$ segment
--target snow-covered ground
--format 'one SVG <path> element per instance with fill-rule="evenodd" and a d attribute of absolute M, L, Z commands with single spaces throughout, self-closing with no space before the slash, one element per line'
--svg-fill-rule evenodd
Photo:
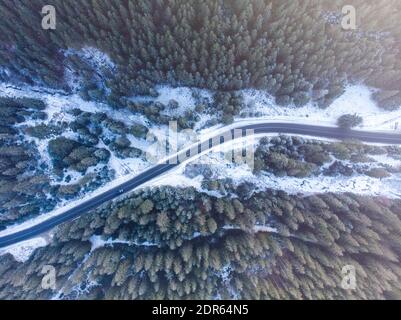
<path fill-rule="evenodd" d="M 329 125 L 335 126 L 338 118 L 344 114 L 358 114 L 365 120 L 359 129 L 379 131 L 401 132 L 401 108 L 394 111 L 386 111 L 378 107 L 371 97 L 373 91 L 364 85 L 355 85 L 347 88 L 344 94 L 337 99 L 327 109 L 321 109 L 310 103 L 300 109 L 294 106 L 282 107 L 275 104 L 274 99 L 263 91 L 253 90 L 241 90 L 246 107 L 241 111 L 241 116 L 235 118 L 235 125 L 249 122 L 250 123 L 271 121 Z M 146 117 L 119 110 L 115 110 L 102 103 L 84 101 L 78 94 L 67 95 L 55 90 L 27 86 L 23 89 L 4 83 L 0 83 L 0 96 L 23 97 L 28 97 L 42 99 L 47 105 L 48 122 L 54 120 L 72 121 L 71 116 L 66 112 L 76 108 L 89 112 L 104 112 L 114 119 L 122 121 L 127 124 L 138 123 L 146 124 Z M 185 111 L 192 110 L 196 105 L 190 88 L 173 88 L 161 85 L 158 89 L 159 97 L 155 98 L 147 97 L 137 97 L 139 101 L 152 99 L 167 105 L 170 100 L 176 100 L 179 106 L 176 110 L 168 110 L 178 118 L 183 115 Z M 212 102 L 212 94 L 205 90 L 196 90 L 200 96 Z M 200 133 L 212 132 L 223 125 L 217 125 L 200 131 Z"/>
<path fill-rule="evenodd" d="M 392 112 L 379 109 L 371 98 L 372 91 L 367 87 L 359 85 L 349 87 L 344 94 L 326 109 L 320 109 L 311 104 L 301 108 L 276 106 L 272 98 L 261 91 L 247 90 L 242 91 L 247 107 L 231 126 L 218 125 L 198 131 L 198 138 L 202 141 L 232 128 L 249 124 L 268 122 L 279 122 L 317 124 L 335 126 L 338 117 L 346 113 L 356 113 L 364 118 L 364 124 L 358 129 L 376 131 L 401 132 L 401 128 L 398 124 L 401 120 L 401 109 Z M 290 193 L 341 192 L 353 192 L 374 195 L 383 195 L 394 197 L 401 195 L 401 177 L 396 176 L 391 179 L 380 180 L 362 176 L 355 176 L 350 178 L 324 177 L 301 179 L 288 177 L 278 178 L 268 174 L 258 177 L 253 176 L 251 171 L 247 165 L 240 166 L 226 162 L 218 153 L 208 155 L 221 178 L 232 177 L 235 183 L 246 181 L 254 182 L 260 189 L 269 188 L 281 189 Z M 121 110 L 110 109 L 106 104 L 83 101 L 77 94 L 67 95 L 62 92 L 43 88 L 31 87 L 17 88 L 8 84 L 0 83 L 0 96 L 26 97 L 42 99 L 47 105 L 48 121 L 72 121 L 69 111 L 76 108 L 89 112 L 104 112 L 114 119 L 122 121 L 127 124 L 139 123 L 146 124 L 146 119 L 142 116 Z M 124 161 L 112 156 L 109 166 L 117 172 L 116 179 L 92 193 L 86 195 L 81 199 L 74 200 L 48 213 L 32 219 L 22 224 L 11 226 L 0 232 L 1 236 L 22 230 L 56 215 L 88 199 L 128 180 L 151 165 L 137 159 L 129 159 Z M 177 100 L 179 107 L 170 113 L 175 113 L 178 118 L 186 111 L 193 110 L 195 103 L 191 90 L 187 88 L 172 88 L 164 86 L 158 88 L 160 96 L 154 100 L 166 104 L 171 100 Z M 142 187 L 161 185 L 192 186 L 200 189 L 202 176 L 191 180 L 183 175 L 184 164 L 173 171 L 146 184 Z M 197 90 L 199 95 L 209 101 L 212 97 L 210 92 Z M 38 142 L 40 152 L 47 161 L 45 147 Z M 232 148 L 234 142 L 229 142 L 225 147 Z M 44 243 L 36 240 L 36 245 L 40 247 Z M 204 123 L 209 116 L 205 116 L 200 122 Z M 138 100 L 150 99 L 138 96 Z M 381 161 L 393 161 L 382 157 Z M 194 128 L 203 128 L 199 124 Z M 28 246 L 32 248 L 32 243 Z"/>
<path fill-rule="evenodd" d="M 191 186 L 202 192 L 209 192 L 201 188 L 203 177 L 199 176 L 192 179 L 184 175 L 185 165 L 196 161 L 209 164 L 215 174 L 215 179 L 223 179 L 228 177 L 233 180 L 234 185 L 238 185 L 244 182 L 249 182 L 255 185 L 258 191 L 269 189 L 276 189 L 283 190 L 291 194 L 299 194 L 302 190 L 303 194 L 326 192 L 352 192 L 365 195 L 385 196 L 393 198 L 401 196 L 401 175 L 396 175 L 389 179 L 381 180 L 357 175 L 350 178 L 344 177 L 330 177 L 322 176 L 309 178 L 277 177 L 269 173 L 258 176 L 253 175 L 250 164 L 237 164 L 227 161 L 224 153 L 249 145 L 250 141 L 245 139 L 239 139 L 213 148 L 211 153 L 207 151 L 183 163 L 175 169 L 144 184 L 140 188 L 163 186 L 187 187 Z M 34 218 L 21 224 L 12 225 L 0 232 L 1 237 L 30 227 L 62 213 L 71 208 L 132 178 L 137 173 L 130 173 L 115 180 L 78 200 L 67 203 L 53 211 Z M 6 248 L 8 251 L 0 251 L 0 255 L 7 252 L 28 258 L 33 249 L 47 244 L 36 240 L 28 243 L 22 249 L 18 250 L 19 244 Z M 374 156 L 382 163 L 392 165 L 398 165 L 398 160 L 394 160 L 385 156 Z M 92 239 L 95 247 L 98 239 Z M 259 135 L 255 138 L 260 138 L 265 135 Z M 113 243 L 102 243 L 102 245 Z M 255 139 L 254 143 L 259 139 Z"/>
<path fill-rule="evenodd" d="M 108 94 L 110 91 L 104 84 L 105 72 L 115 73 L 117 68 L 109 56 L 105 53 L 93 47 L 84 47 L 79 50 L 71 48 L 63 51 L 64 57 L 74 56 L 79 57 L 86 62 L 96 71 L 97 81 L 100 86 L 105 89 Z M 82 88 L 83 83 L 82 79 L 78 76 L 77 72 L 71 66 L 67 65 L 65 68 L 65 79 L 69 86 L 74 92 L 78 92 L 80 88 Z"/>
<path fill-rule="evenodd" d="M 0 249 L 0 255 L 8 254 L 6 253 L 12 254 L 15 259 L 16 260 L 20 262 L 24 262 L 28 260 L 31 255 L 37 248 L 46 246 L 49 242 L 43 237 L 36 237 L 38 238 L 33 238 L 13 245 L 5 248 Z"/>
<path fill-rule="evenodd" d="M 231 178 L 235 186 L 245 182 L 253 183 L 256 187 L 256 191 L 271 189 L 283 190 L 290 194 L 299 194 L 297 193 L 309 194 L 327 192 L 350 192 L 363 195 L 380 196 L 385 196 L 391 198 L 397 198 L 401 197 L 401 174 L 395 174 L 388 178 L 384 179 L 378 179 L 356 174 L 350 177 L 340 176 L 333 176 L 335 177 L 321 175 L 307 178 L 285 177 L 278 177 L 271 173 L 266 173 L 256 176 L 252 173 L 252 166 L 248 164 L 236 164 L 226 159 L 225 153 L 250 144 L 244 139 L 239 139 L 214 148 L 214 152 L 210 153 L 206 152 L 193 159 L 188 160 L 172 171 L 147 183 L 142 187 L 166 185 L 183 187 L 190 186 L 197 188 L 200 192 L 206 192 L 201 188 L 202 176 L 195 177 L 194 179 L 190 179 L 184 175 L 185 165 L 193 162 L 209 164 L 214 174 L 214 178 L 218 179 Z M 386 164 L 396 168 L 401 165 L 401 161 L 389 157 L 384 155 L 371 156 L 378 163 Z M 260 138 L 266 135 L 257 135 L 254 143 Z M 376 167 L 377 163 L 371 163 L 366 165 Z"/>
<path fill-rule="evenodd" d="M 43 100 L 46 103 L 47 107 L 45 111 L 49 117 L 46 121 L 38 120 L 31 123 L 34 124 L 54 122 L 61 121 L 70 122 L 74 119 L 70 113 L 73 109 L 77 108 L 85 112 L 92 112 L 90 113 L 102 112 L 106 113 L 110 118 L 121 121 L 127 124 L 140 123 L 144 123 L 145 120 L 143 116 L 122 110 L 116 110 L 103 103 L 88 101 L 83 100 L 78 94 L 68 94 L 55 90 L 46 89 L 38 87 L 33 87 L 27 86 L 22 89 L 6 83 L 0 83 L 0 96 L 34 98 Z"/>
<path fill-rule="evenodd" d="M 375 160 L 376 162 L 381 164 L 390 166 L 395 168 L 400 167 L 401 167 L 401 155 L 399 155 L 400 157 L 399 159 L 395 159 L 387 156 L 385 155 L 370 155 L 369 157 Z"/>
<path fill-rule="evenodd" d="M 245 121 L 249 118 L 255 118 L 255 116 L 250 117 L 246 115 L 253 115 L 257 114 L 257 118 L 268 120 L 284 121 L 288 121 L 300 123 L 309 123 L 325 125 L 336 125 L 336 121 L 341 115 L 348 114 L 356 114 L 360 116 L 364 119 L 363 124 L 357 128 L 360 129 L 379 131 L 388 131 L 392 132 L 397 131 L 401 133 L 401 109 L 393 111 L 386 111 L 378 107 L 371 97 L 373 91 L 364 85 L 354 85 L 346 88 L 345 93 L 338 98 L 326 109 L 321 109 L 310 103 L 303 107 L 299 108 L 293 106 L 287 107 L 281 107 L 276 105 L 273 98 L 264 92 L 256 90 L 244 90 L 242 91 L 247 108 L 242 111 L 242 115 Z"/>
<path fill-rule="evenodd" d="M 144 96 L 133 97 L 131 101 L 138 102 L 158 102 L 164 105 L 168 106 L 171 101 L 175 101 L 178 105 L 177 108 L 168 108 L 168 110 L 164 110 L 161 114 L 166 114 L 172 116 L 174 116 L 178 118 L 183 116 L 187 112 L 192 112 L 196 106 L 196 100 L 193 95 L 194 91 L 198 95 L 200 99 L 203 99 L 209 102 L 213 101 L 211 92 L 207 90 L 195 89 L 184 87 L 173 88 L 165 85 L 161 86 L 157 86 L 156 90 L 159 96 L 155 98 L 154 97 Z"/>
<path fill-rule="evenodd" d="M 98 248 L 106 246 L 111 246 L 121 244 L 123 244 L 131 246 L 156 246 L 157 244 L 149 242 L 144 242 L 140 243 L 136 242 L 121 240 L 113 240 L 109 238 L 105 241 L 102 236 L 98 236 L 94 235 L 89 240 L 91 243 L 91 252 L 95 251 Z"/>

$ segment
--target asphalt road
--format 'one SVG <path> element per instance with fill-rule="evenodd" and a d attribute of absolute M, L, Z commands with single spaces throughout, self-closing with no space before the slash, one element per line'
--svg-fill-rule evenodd
<path fill-rule="evenodd" d="M 56 216 L 23 230 L 1 237 L 0 238 L 0 248 L 15 244 L 39 235 L 51 229 L 64 222 L 71 220 L 80 216 L 99 206 L 104 203 L 124 194 L 160 175 L 165 173 L 178 165 L 181 158 L 178 155 L 167 160 L 165 164 L 159 164 L 147 170 L 133 178 L 111 189 Z M 348 130 L 341 129 L 334 127 L 316 126 L 299 124 L 279 123 L 266 123 L 262 124 L 249 125 L 237 128 L 235 130 L 249 130 L 254 130 L 254 134 L 269 133 L 304 135 L 321 138 L 344 139 L 355 139 L 371 143 L 396 144 L 401 145 L 401 134 L 395 134 Z M 220 140 L 222 143 L 221 137 L 226 135 L 221 134 L 200 145 L 198 145 L 198 150 L 206 150 L 212 148 L 212 141 Z M 192 157 L 187 149 L 179 153 L 181 156 L 185 154 Z M 234 140 L 234 130 L 230 130 L 226 134 L 230 134 Z"/>

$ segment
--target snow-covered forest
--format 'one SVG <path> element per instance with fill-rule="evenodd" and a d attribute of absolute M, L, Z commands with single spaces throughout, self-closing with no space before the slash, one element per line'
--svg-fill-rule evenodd
<path fill-rule="evenodd" d="M 361 131 L 401 134 L 401 55 L 400 38 L 401 3 L 396 0 L 371 1 L 259 0 L 166 0 L 74 1 L 53 0 L 57 15 L 56 30 L 42 30 L 40 10 L 47 2 L 2 0 L 0 5 L 0 237 L 39 223 L 128 180 L 154 165 L 147 156 L 153 141 L 169 136 L 169 122 L 177 121 L 179 149 L 194 144 L 186 133 L 195 132 L 200 142 L 237 126 L 262 123 L 288 123 L 353 128 Z M 228 143 L 196 157 L 165 174 L 73 221 L 64 223 L 38 237 L 0 249 L 0 299 L 336 299 L 380 299 L 401 297 L 401 146 L 308 136 L 270 133 L 257 135 L 252 139 Z M 247 145 L 254 151 L 253 165 L 231 163 L 224 154 Z M 359 278 L 357 290 L 344 290 L 341 286 L 341 270 L 344 265 L 354 265 Z M 351 3 L 357 10 L 356 30 L 344 30 L 341 25 L 342 7 Z M 40 287 L 43 265 L 55 266 L 58 284 L 54 290 Z M 156 160 L 164 157 L 153 150 Z"/>

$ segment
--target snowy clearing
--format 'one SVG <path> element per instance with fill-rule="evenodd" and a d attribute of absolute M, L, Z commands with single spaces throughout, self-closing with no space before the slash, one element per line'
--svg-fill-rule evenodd
<path fill-rule="evenodd" d="M 28 260 L 31 255 L 37 248 L 47 246 L 48 242 L 44 237 L 36 237 L 38 238 L 33 238 L 11 246 L 4 248 L 0 249 L 0 255 L 3 255 L 8 253 L 10 254 L 14 257 L 16 261 L 20 262 L 24 262 Z"/>
<path fill-rule="evenodd" d="M 334 101 L 328 108 L 324 109 L 319 108 L 310 103 L 303 107 L 298 108 L 294 106 L 286 107 L 281 107 L 276 105 L 273 98 L 264 92 L 256 90 L 243 90 L 242 93 L 247 107 L 241 113 L 244 121 L 253 119 L 255 116 L 259 119 L 282 121 L 287 121 L 301 123 L 310 123 L 324 125 L 336 125 L 336 121 L 341 115 L 348 114 L 356 114 L 364 118 L 364 123 L 358 129 L 377 131 L 397 131 L 401 133 L 401 109 L 393 111 L 386 111 L 378 107 L 371 97 L 373 91 L 363 85 L 354 85 L 346 88 L 345 93 Z"/>
<path fill-rule="evenodd" d="M 248 164 L 236 164 L 226 160 L 225 153 L 245 146 L 249 146 L 250 142 L 243 139 L 238 139 L 213 148 L 213 152 L 205 152 L 185 162 L 176 168 L 160 177 L 156 178 L 141 187 L 153 187 L 165 185 L 184 187 L 188 187 L 192 186 L 201 192 L 207 192 L 201 186 L 203 177 L 199 176 L 193 179 L 188 178 L 183 173 L 186 165 L 193 162 L 202 163 L 209 165 L 214 173 L 214 178 L 218 179 L 231 178 L 235 186 L 245 182 L 253 183 L 257 187 L 257 191 L 262 191 L 268 189 L 272 189 L 283 190 L 290 194 L 309 194 L 327 192 L 339 193 L 350 192 L 363 195 L 380 196 L 385 196 L 391 198 L 397 198 L 401 197 L 401 174 L 395 174 L 389 178 L 383 179 L 377 179 L 361 175 L 355 175 L 351 177 L 339 176 L 325 176 L 321 175 L 313 177 L 303 178 L 287 177 L 278 177 L 271 173 L 265 173 L 255 176 Z M 382 155 L 372 157 L 376 161 L 396 167 L 401 162 L 386 156 Z M 260 138 L 267 135 L 256 135 L 255 142 Z M 273 133 L 269 136 L 275 136 Z"/>

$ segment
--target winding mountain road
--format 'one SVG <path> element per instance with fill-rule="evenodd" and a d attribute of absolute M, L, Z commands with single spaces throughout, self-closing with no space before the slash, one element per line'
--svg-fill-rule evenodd
<path fill-rule="evenodd" d="M 156 165 L 131 179 L 74 207 L 66 210 L 58 215 L 50 218 L 37 224 L 15 232 L 0 237 L 0 248 L 15 244 L 39 235 L 57 226 L 62 223 L 78 217 L 101 205 L 102 204 L 130 191 L 160 175 L 165 173 L 179 165 L 178 156 L 188 152 L 194 149 L 193 147 L 183 151 L 168 159 L 165 163 Z M 346 130 L 333 127 L 318 126 L 301 124 L 281 123 L 266 123 L 243 126 L 228 130 L 226 134 L 222 133 L 213 138 L 209 138 L 209 144 L 207 147 L 207 141 L 202 144 L 198 143 L 198 150 L 212 149 L 212 142 L 219 138 L 222 143 L 221 138 L 231 133 L 233 139 L 235 139 L 234 130 L 243 130 L 243 134 L 247 130 L 253 130 L 253 134 L 265 134 L 269 133 L 303 135 L 320 138 L 343 139 L 355 139 L 370 143 L 379 143 L 397 145 L 401 145 L 401 134 L 396 134 L 350 130 Z"/>

